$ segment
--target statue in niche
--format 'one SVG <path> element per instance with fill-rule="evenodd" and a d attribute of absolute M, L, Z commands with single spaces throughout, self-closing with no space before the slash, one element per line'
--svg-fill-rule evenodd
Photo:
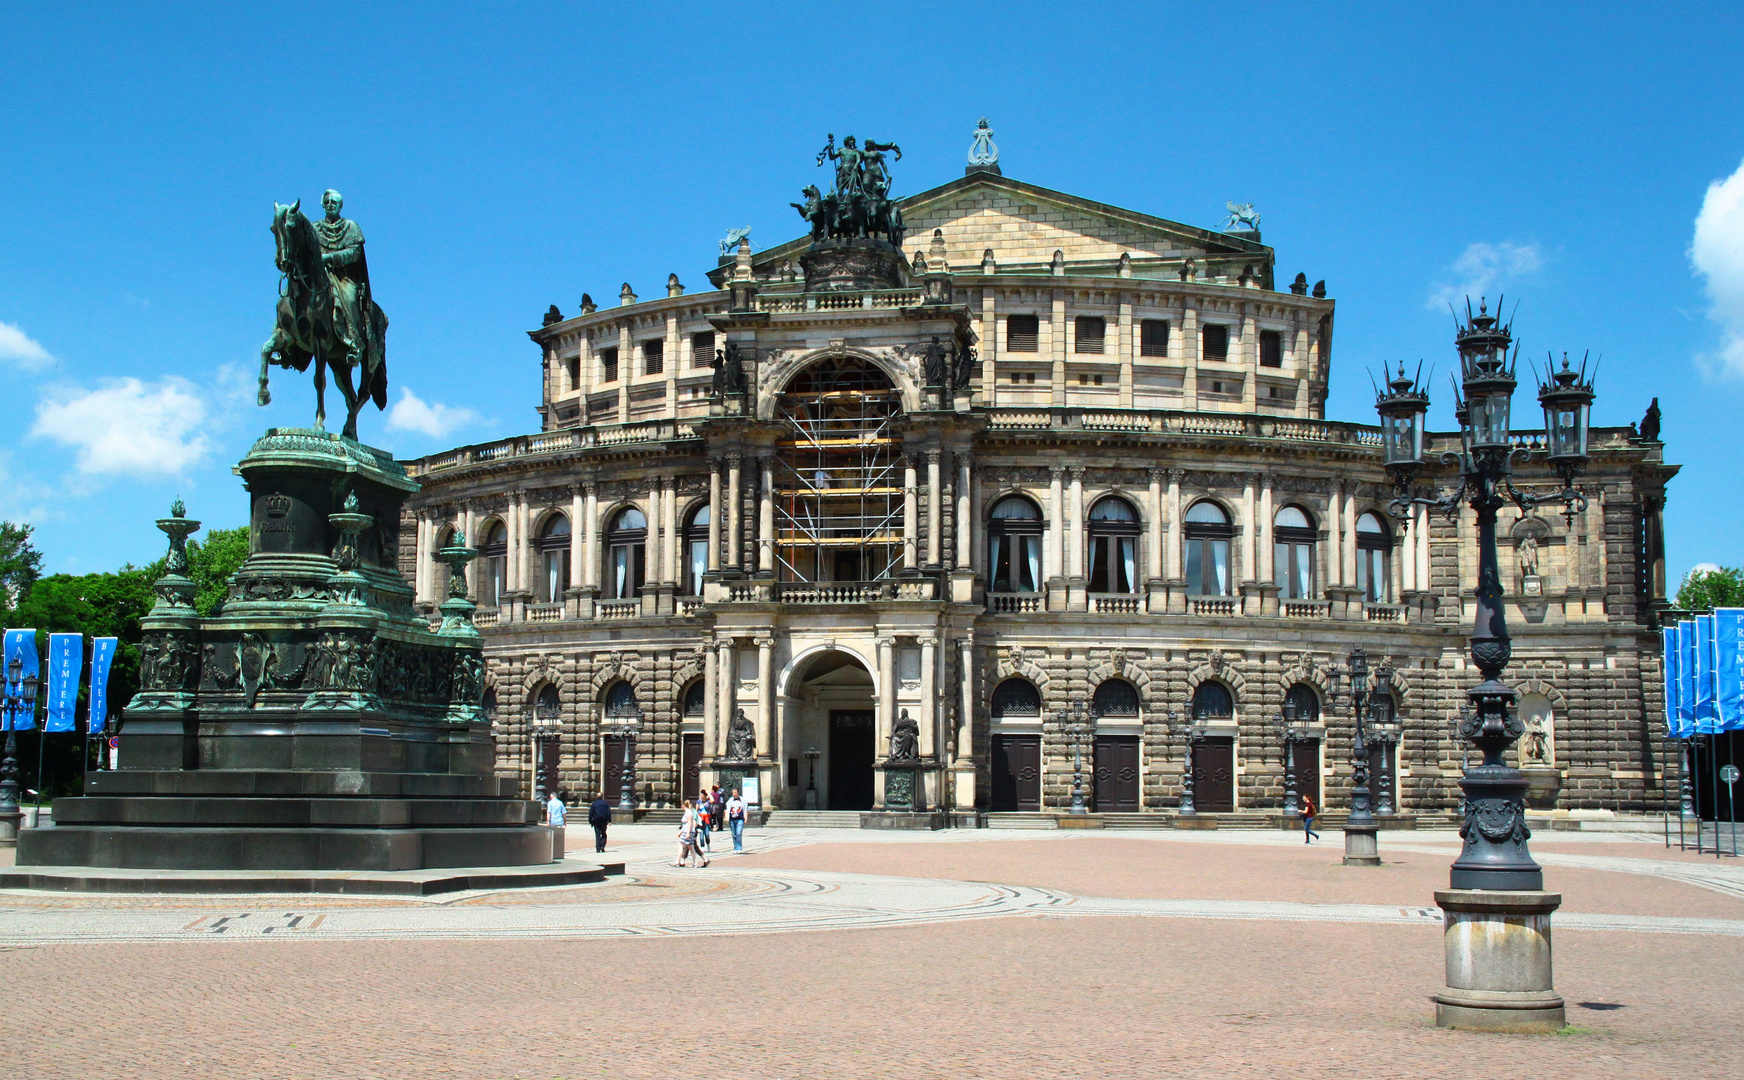
<path fill-rule="evenodd" d="M 717 349 L 711 386 L 711 396 L 718 397 L 735 394 L 742 395 L 747 392 L 747 382 L 741 352 L 737 343 L 728 341 L 724 349 Z"/>
<path fill-rule="evenodd" d="M 1521 574 L 1523 578 L 1535 578 L 1539 576 L 1539 544 L 1536 535 L 1529 533 L 1519 541 L 1517 551 Z"/>
<path fill-rule="evenodd" d="M 907 710 L 903 709 L 892 731 L 890 749 L 890 761 L 917 761 L 919 756 L 918 747 L 919 728 L 917 723 L 911 719 Z"/>
<path fill-rule="evenodd" d="M 923 350 L 923 368 L 926 387 L 944 386 L 946 371 L 946 352 L 941 344 L 938 336 L 934 335 Z"/>
<path fill-rule="evenodd" d="M 734 761 L 753 761 L 756 756 L 756 737 L 754 727 L 742 708 L 736 708 L 729 724 L 727 742 L 727 759 Z"/>
<path fill-rule="evenodd" d="M 1521 756 L 1524 764 L 1545 765 L 1548 760 L 1548 735 L 1544 718 L 1536 715 L 1528 719 L 1526 732 L 1521 744 Z"/>

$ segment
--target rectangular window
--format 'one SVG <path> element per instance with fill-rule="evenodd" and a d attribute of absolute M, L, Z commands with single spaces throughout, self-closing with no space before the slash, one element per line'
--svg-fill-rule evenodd
<path fill-rule="evenodd" d="M 1074 352 L 1080 354 L 1103 354 L 1106 323 L 1103 318 L 1083 316 L 1074 319 Z"/>
<path fill-rule="evenodd" d="M 618 377 L 618 349 L 614 347 L 601 350 L 599 354 L 602 371 L 601 382 L 615 382 Z"/>
<path fill-rule="evenodd" d="M 1037 352 L 1039 337 L 1039 316 L 1032 315 L 1010 315 L 1007 319 L 1007 341 L 1006 348 L 1008 352 Z"/>
<path fill-rule="evenodd" d="M 713 331 L 694 333 L 691 338 L 692 356 L 692 368 L 711 368 L 713 364 L 715 347 L 715 335 Z"/>
<path fill-rule="evenodd" d="M 1227 325 L 1215 324 L 1206 324 L 1202 330 L 1202 348 L 1203 358 L 1207 360 L 1223 361 L 1228 358 L 1229 329 Z"/>
<path fill-rule="evenodd" d="M 567 373 L 568 389 L 573 391 L 579 388 L 580 382 L 580 364 L 579 357 L 568 359 L 565 364 Z"/>
<path fill-rule="evenodd" d="M 1281 331 L 1261 331 L 1259 335 L 1260 353 L 1260 364 L 1265 367 L 1282 368 L 1282 348 Z"/>
<path fill-rule="evenodd" d="M 1141 324 L 1141 344 L 1140 355 L 1148 357 L 1167 357 L 1168 351 L 1170 323 L 1166 320 L 1143 320 Z"/>
<path fill-rule="evenodd" d="M 642 348 L 644 363 L 644 375 L 662 374 L 663 370 L 664 352 L 664 343 L 662 339 L 651 339 L 643 343 Z"/>

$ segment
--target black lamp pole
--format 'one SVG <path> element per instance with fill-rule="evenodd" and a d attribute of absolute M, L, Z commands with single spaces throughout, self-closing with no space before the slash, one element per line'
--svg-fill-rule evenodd
<path fill-rule="evenodd" d="M 4 696 L 4 720 L 6 729 L 3 759 L 0 759 L 0 814 L 15 815 L 20 813 L 18 798 L 19 786 L 19 770 L 16 758 L 17 746 L 12 716 L 29 708 L 34 710 L 35 678 L 22 678 L 22 661 L 15 656 L 7 667 Z"/>
<path fill-rule="evenodd" d="M 1459 466 L 1460 486 L 1432 499 L 1413 496 L 1410 483 L 1423 465 L 1423 421 L 1429 402 L 1426 392 L 1402 370 L 1377 397 L 1388 470 L 1398 492 L 1389 509 L 1401 519 L 1417 504 L 1456 518 L 1464 501 L 1476 514 L 1479 555 L 1475 621 L 1469 653 L 1483 680 L 1468 693 L 1472 709 L 1460 726 L 1460 737 L 1480 748 L 1483 762 L 1467 768 L 1462 782 L 1466 819 L 1460 831 L 1465 844 L 1450 873 L 1451 888 L 1542 891 L 1542 870 L 1529 855 L 1524 800 L 1527 783 L 1518 770 L 1504 763 L 1504 753 L 1525 731 L 1514 707 L 1517 695 L 1500 680 L 1511 657 L 1511 640 L 1506 626 L 1496 543 L 1497 511 L 1510 500 L 1524 511 L 1546 503 L 1562 503 L 1569 523 L 1588 503 L 1573 481 L 1586 469 L 1589 418 L 1594 391 L 1585 369 L 1571 371 L 1567 358 L 1538 388 L 1545 419 L 1544 454 L 1564 486 L 1549 496 L 1529 496 L 1512 485 L 1513 462 L 1532 458 L 1531 439 L 1512 439 L 1509 419 L 1518 353 L 1510 357 L 1511 329 L 1489 315 L 1483 303 L 1475 316 L 1467 304 L 1467 319 L 1455 338 L 1462 368 L 1456 407 L 1462 447 L 1442 454 L 1442 463 Z"/>
<path fill-rule="evenodd" d="M 1372 829 L 1378 826 L 1373 813 L 1369 783 L 1369 753 L 1367 739 L 1367 728 L 1372 701 L 1366 652 L 1360 645 L 1349 654 L 1346 671 L 1349 679 L 1349 692 L 1354 721 L 1354 731 L 1351 755 L 1353 770 L 1353 783 L 1347 827 L 1355 829 Z"/>

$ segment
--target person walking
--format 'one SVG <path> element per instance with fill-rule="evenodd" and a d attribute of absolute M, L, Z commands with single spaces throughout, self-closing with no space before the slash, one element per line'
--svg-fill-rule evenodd
<path fill-rule="evenodd" d="M 1304 833 L 1304 843 L 1309 844 L 1314 839 L 1319 837 L 1319 833 L 1313 830 L 1312 826 L 1318 811 L 1313 799 L 1308 794 L 1304 793 L 1301 798 L 1301 806 L 1300 815 L 1302 820 Z"/>
<path fill-rule="evenodd" d="M 707 795 L 705 791 L 697 806 L 696 821 L 697 825 L 694 843 L 698 854 L 706 859 L 706 855 L 710 848 L 710 840 L 712 828 L 712 817 L 707 800 Z"/>
<path fill-rule="evenodd" d="M 701 860 L 700 866 L 709 866 L 709 860 L 696 848 L 696 839 L 699 810 L 692 800 L 685 800 L 679 831 L 679 861 L 671 865 L 680 867 L 689 865 L 689 858 L 694 852 Z"/>
<path fill-rule="evenodd" d="M 711 787 L 710 800 L 710 809 L 713 820 L 713 829 L 717 831 L 725 827 L 724 811 L 725 797 L 719 785 L 715 784 Z"/>
<path fill-rule="evenodd" d="M 725 804 L 725 814 L 731 831 L 734 853 L 743 855 L 743 832 L 745 823 L 746 807 L 738 789 L 734 789 Z"/>
<path fill-rule="evenodd" d="M 612 806 L 602 791 L 590 807 L 588 821 L 594 830 L 596 843 L 596 853 L 605 853 L 607 844 L 607 831 L 612 819 Z"/>

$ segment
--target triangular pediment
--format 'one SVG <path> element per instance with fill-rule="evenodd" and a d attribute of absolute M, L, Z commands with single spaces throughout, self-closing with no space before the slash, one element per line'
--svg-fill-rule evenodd
<path fill-rule="evenodd" d="M 903 246 L 908 255 L 929 251 L 935 228 L 944 239 L 949 267 L 956 272 L 974 272 L 990 249 L 1000 273 L 1045 272 L 1057 250 L 1071 267 L 1115 266 L 1124 254 L 1137 264 L 1179 264 L 1181 260 L 1250 258 L 1256 265 L 1272 263 L 1272 250 L 1250 238 L 1196 227 L 1043 188 L 988 172 L 979 172 L 900 200 L 908 232 Z M 797 258 L 809 243 L 809 237 L 803 236 L 754 254 L 752 264 L 760 277 Z"/>

